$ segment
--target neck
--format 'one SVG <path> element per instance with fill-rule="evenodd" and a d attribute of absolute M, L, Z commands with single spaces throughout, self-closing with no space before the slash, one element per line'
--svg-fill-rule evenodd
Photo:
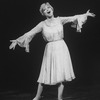
<path fill-rule="evenodd" d="M 54 18 L 54 16 L 50 16 L 52 17 L 47 17 L 48 22 L 49 21 L 52 21 Z"/>

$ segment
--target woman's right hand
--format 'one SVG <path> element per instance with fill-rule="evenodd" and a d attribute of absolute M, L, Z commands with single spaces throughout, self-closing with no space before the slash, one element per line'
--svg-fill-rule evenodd
<path fill-rule="evenodd" d="M 10 40 L 10 42 L 12 42 L 10 46 L 9 45 L 9 49 L 13 49 L 14 51 L 16 44 L 17 46 L 17 40 Z"/>

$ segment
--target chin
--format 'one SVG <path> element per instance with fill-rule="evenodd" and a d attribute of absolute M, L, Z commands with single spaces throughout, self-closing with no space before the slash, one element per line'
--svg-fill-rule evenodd
<path fill-rule="evenodd" d="M 49 15 L 48 16 L 48 17 L 52 17 L 54 15 L 51 14 Z"/>

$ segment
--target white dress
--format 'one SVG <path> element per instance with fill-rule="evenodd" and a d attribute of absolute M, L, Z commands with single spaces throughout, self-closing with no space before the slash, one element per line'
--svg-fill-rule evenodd
<path fill-rule="evenodd" d="M 54 23 L 50 25 L 47 25 L 46 21 L 44 22 L 43 29 L 43 35 L 44 37 L 48 42 L 45 48 L 42 64 L 40 74 L 38 80 L 39 83 L 50 84 L 48 85 L 53 85 L 57 83 L 62 82 L 66 80 L 66 81 L 70 81 L 75 78 L 74 72 L 72 66 L 72 64 L 70 56 L 67 45 L 65 43 L 63 39 L 63 26 L 60 21 L 60 18 L 58 17 L 56 18 Z"/>
<path fill-rule="evenodd" d="M 58 18 L 55 18 L 54 22 L 50 24 L 48 24 L 46 20 L 42 22 L 44 23 L 42 27 L 43 27 L 42 31 L 44 39 L 48 42 L 45 48 L 43 59 L 42 63 L 39 77 L 37 81 L 37 82 L 45 84 L 53 85 L 58 83 L 61 82 L 66 81 L 70 81 L 75 78 L 75 77 L 74 73 L 70 56 L 68 48 L 66 44 L 63 39 L 64 35 L 63 34 L 63 25 L 61 21 L 62 21 L 61 17 L 56 17 Z M 35 35 L 35 31 L 39 30 L 39 26 L 38 25 L 30 32 L 26 33 L 18 38 L 10 45 L 10 49 L 18 44 L 19 46 L 24 47 L 26 48 L 26 52 L 29 52 L 29 43 L 32 39 L 34 35 Z M 84 22 L 85 22 L 87 18 L 88 17 L 84 14 L 80 15 L 76 15 L 73 17 L 63 17 L 63 22 L 65 23 L 69 22 L 73 22 L 74 23 L 73 27 L 77 28 L 77 31 L 81 32 L 81 29 Z M 32 33 L 33 32 L 34 32 L 34 34 Z"/>

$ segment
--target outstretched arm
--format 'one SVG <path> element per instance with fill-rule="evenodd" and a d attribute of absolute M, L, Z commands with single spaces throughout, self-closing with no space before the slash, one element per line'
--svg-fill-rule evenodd
<path fill-rule="evenodd" d="M 12 42 L 10 46 L 9 45 L 9 49 L 15 49 L 15 47 L 17 44 L 22 47 L 25 47 L 26 49 L 25 48 L 26 52 L 29 52 L 29 43 L 35 35 L 37 33 L 41 32 L 42 30 L 43 23 L 41 22 L 31 30 L 18 38 L 14 40 L 10 40 L 10 42 Z"/>
<path fill-rule="evenodd" d="M 77 27 L 77 31 L 80 32 L 81 32 L 82 25 L 84 24 L 87 19 L 88 16 L 93 17 L 95 17 L 95 14 L 93 13 L 88 12 L 90 11 L 89 9 L 86 13 L 72 16 L 66 17 L 60 17 L 60 19 L 63 25 L 64 24 L 65 24 L 69 22 L 73 22 L 75 24 L 71 26 L 75 28 Z"/>

